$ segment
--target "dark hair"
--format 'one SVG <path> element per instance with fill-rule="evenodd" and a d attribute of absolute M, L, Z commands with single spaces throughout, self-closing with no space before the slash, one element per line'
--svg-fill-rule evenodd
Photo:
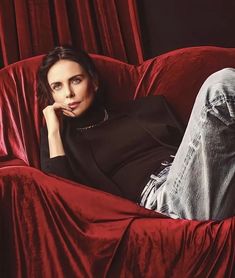
<path fill-rule="evenodd" d="M 52 91 L 48 83 L 48 79 L 47 78 L 48 72 L 53 65 L 60 60 L 65 59 L 63 60 L 68 60 L 76 62 L 81 65 L 91 78 L 98 81 L 98 74 L 95 65 L 90 57 L 85 51 L 81 50 L 76 50 L 70 46 L 58 46 L 53 49 L 46 55 L 45 55 L 39 68 L 37 74 L 37 93 L 40 105 L 43 107 L 53 103 L 54 101 L 52 97 Z M 99 93 L 97 93 L 97 98 L 100 98 Z"/>

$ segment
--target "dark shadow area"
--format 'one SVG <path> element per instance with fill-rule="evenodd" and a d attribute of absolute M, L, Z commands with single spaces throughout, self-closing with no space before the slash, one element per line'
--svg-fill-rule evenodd
<path fill-rule="evenodd" d="M 225 1 L 219 0 L 206 0 L 192 1 L 184 0 L 180 1 L 174 0 L 159 1 L 153 0 L 141 1 L 137 1 L 140 20 L 140 25 L 142 33 L 144 50 L 146 59 L 166 52 L 172 50 L 185 47 L 204 45 L 209 45 L 227 47 L 235 47 L 235 35 L 234 31 L 235 21 L 234 13 L 235 9 L 235 1 L 229 0 Z"/>

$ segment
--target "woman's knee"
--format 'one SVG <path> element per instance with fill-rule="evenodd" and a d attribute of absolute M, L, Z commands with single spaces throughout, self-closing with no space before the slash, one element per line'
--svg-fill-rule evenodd
<path fill-rule="evenodd" d="M 208 104 L 224 99 L 227 100 L 235 98 L 235 69 L 231 68 L 225 68 L 212 74 L 208 77 L 202 86 L 199 92 L 198 97 L 202 97 L 206 102 Z"/>
<path fill-rule="evenodd" d="M 208 116 L 209 114 L 223 121 L 227 125 L 234 124 L 235 120 L 235 69 L 229 68 L 224 69 L 216 72 L 209 76 L 204 83 L 201 88 L 199 92 L 195 101 L 192 113 L 196 118 L 200 117 L 203 122 L 209 120 Z"/>

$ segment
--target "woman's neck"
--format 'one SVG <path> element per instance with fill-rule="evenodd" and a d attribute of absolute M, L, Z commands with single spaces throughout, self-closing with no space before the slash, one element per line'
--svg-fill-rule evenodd
<path fill-rule="evenodd" d="M 77 117 L 74 118 L 66 117 L 66 120 L 69 120 L 73 124 L 75 128 L 81 128 L 88 127 L 92 125 L 96 125 L 97 124 L 103 120 L 105 116 L 105 110 L 103 106 L 98 103 L 99 102 L 94 101 L 90 107 L 81 115 Z"/>

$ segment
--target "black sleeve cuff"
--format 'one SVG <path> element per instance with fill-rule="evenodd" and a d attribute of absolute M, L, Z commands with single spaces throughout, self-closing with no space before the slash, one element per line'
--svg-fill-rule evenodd
<path fill-rule="evenodd" d="M 46 168 L 45 166 L 44 171 L 49 173 L 54 174 L 61 177 L 72 180 L 74 179 L 72 171 L 67 158 L 64 154 L 64 156 L 57 156 L 52 158 L 48 158 L 46 164 Z"/>

